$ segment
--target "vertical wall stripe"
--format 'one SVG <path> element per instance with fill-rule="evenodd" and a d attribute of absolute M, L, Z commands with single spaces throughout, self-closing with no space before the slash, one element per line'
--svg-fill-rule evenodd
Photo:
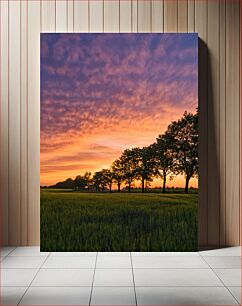
<path fill-rule="evenodd" d="M 157 1 L 158 0 L 153 0 L 152 3 L 152 32 L 163 32 L 164 30 L 164 26 L 163 28 L 164 22 L 164 11 L 163 13 L 164 4 L 163 0 Z"/>
<path fill-rule="evenodd" d="M 131 0 L 121 0 L 120 3 L 120 32 L 131 32 L 132 28 L 131 22 L 132 20 L 131 16 L 132 10 L 132 4 Z"/>
<path fill-rule="evenodd" d="M 78 1 L 80 0 L 74 0 L 74 32 L 88 32 L 89 28 L 89 22 L 88 18 L 89 14 L 89 2 L 88 0 L 84 0 Z"/>
<path fill-rule="evenodd" d="M 139 0 L 138 3 L 138 32 L 142 33 L 143 32 L 151 32 L 151 0 Z"/>
<path fill-rule="evenodd" d="M 240 80 L 239 69 L 239 59 L 240 55 L 239 50 L 240 37 L 239 32 L 240 26 L 239 19 L 240 10 L 238 1 L 227 1 L 226 4 L 226 245 L 230 246 L 239 243 L 239 233 L 238 229 L 239 223 L 239 182 L 240 178 L 239 171 L 239 141 L 240 143 L 239 134 L 239 128 L 240 94 L 239 89 L 240 85 L 239 80 Z"/>
<path fill-rule="evenodd" d="M 178 1 L 183 1 L 181 0 L 164 0 L 164 31 L 167 32 L 177 32 L 178 30 Z"/>
<path fill-rule="evenodd" d="M 103 32 L 103 1 L 99 0 L 91 0 L 90 3 L 90 31 L 93 32 Z"/>
<path fill-rule="evenodd" d="M 8 73 L 8 44 L 9 46 L 8 37 L 9 30 L 8 27 L 9 24 L 8 19 L 8 1 L 0 1 L 1 9 L 1 52 L 0 54 L 1 58 L 1 93 L 0 91 L 1 97 L 0 123 L 1 133 L 0 137 L 1 141 L 1 154 L 0 152 L 1 159 L 0 168 L 1 174 L 1 181 L 0 179 L 1 186 L 0 193 L 1 201 L 1 209 L 3 220 L 1 229 L 3 234 L 2 237 L 2 241 L 4 245 L 9 245 L 8 232 L 8 220 L 9 216 L 8 212 L 9 208 L 9 201 L 8 197 L 9 189 L 9 167 L 8 169 L 9 161 L 9 137 L 8 128 L 9 124 L 8 119 L 9 112 L 8 111 L 9 105 L 8 86 L 9 88 L 8 82 L 9 78 Z"/>
<path fill-rule="evenodd" d="M 207 153 L 208 148 L 207 143 L 208 135 L 207 120 L 208 116 L 207 107 L 207 47 L 206 43 L 207 39 L 207 0 L 201 1 L 195 1 L 195 31 L 199 33 L 199 62 L 198 66 L 199 72 L 199 84 L 198 88 L 199 104 L 199 199 L 198 222 L 198 228 L 199 232 L 198 237 L 200 246 L 208 246 L 208 201 L 207 186 L 208 182 L 207 167 L 208 164 Z"/>
<path fill-rule="evenodd" d="M 56 18 L 56 32 L 67 32 L 67 6 L 68 0 L 56 0 L 56 10 L 55 14 Z"/>
<path fill-rule="evenodd" d="M 39 186 L 40 182 L 39 178 L 40 174 L 40 99 L 40 33 L 41 29 L 40 27 L 41 23 L 40 14 L 41 12 L 40 1 L 37 0 L 28 2 L 28 115 L 29 113 L 28 120 L 28 213 L 28 245 L 38 245 L 40 242 L 40 208 L 39 204 L 40 200 L 40 190 Z"/>
<path fill-rule="evenodd" d="M 12 245 L 20 245 L 20 234 L 21 230 L 20 225 L 20 95 L 20 24 L 20 1 L 10 1 L 9 4 L 9 185 L 12 189 L 9 189 L 9 225 L 13 224 L 17 230 L 13 231 L 10 226 L 9 235 L 9 243 Z"/>
<path fill-rule="evenodd" d="M 188 32 L 195 32 L 195 0 L 188 0 Z"/>
<path fill-rule="evenodd" d="M 120 25 L 119 20 L 120 16 L 119 11 L 119 1 L 117 0 L 104 0 L 104 32 L 119 32 L 119 27 Z"/>
<path fill-rule="evenodd" d="M 27 226 L 28 222 L 27 217 L 27 198 L 28 188 L 27 190 L 28 182 L 27 178 L 28 168 L 28 156 L 27 152 L 28 148 L 27 135 L 27 130 L 28 126 L 27 123 L 28 119 L 27 102 L 27 37 L 28 33 L 27 20 L 28 19 L 27 12 L 27 0 L 21 0 L 21 26 L 20 31 L 21 39 L 20 62 L 21 60 L 20 69 L 21 73 L 20 82 L 21 95 L 20 112 L 20 140 L 21 148 L 20 165 L 21 163 L 20 172 L 20 186 L 21 214 L 20 220 L 21 226 L 21 245 L 27 245 L 28 230 Z"/>
<path fill-rule="evenodd" d="M 220 164 L 220 144 L 219 140 L 220 136 L 219 134 L 220 122 L 220 110 L 219 87 L 219 45 L 220 41 L 219 32 L 219 1 L 208 1 L 208 35 L 207 39 L 208 51 L 208 69 L 207 73 L 208 89 L 208 163 L 208 222 L 208 245 L 219 246 L 220 226 L 220 198 L 219 194 Z"/>

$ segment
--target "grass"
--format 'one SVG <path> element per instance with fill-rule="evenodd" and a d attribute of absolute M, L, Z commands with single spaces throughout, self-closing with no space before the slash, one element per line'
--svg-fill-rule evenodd
<path fill-rule="evenodd" d="M 87 193 L 73 192 L 70 190 L 49 190 L 41 189 L 41 250 L 44 251 L 195 251 L 197 248 L 197 212 L 198 194 L 194 193 L 189 194 L 173 193 L 162 194 L 160 193 L 148 193 L 144 194 L 138 193 Z"/>

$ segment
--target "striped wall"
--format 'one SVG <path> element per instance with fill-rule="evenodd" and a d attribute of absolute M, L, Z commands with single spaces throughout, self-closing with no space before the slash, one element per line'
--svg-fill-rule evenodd
<path fill-rule="evenodd" d="M 239 169 L 240 147 L 240 26 L 240 0 L 90 0 L 1 0 L 1 31 L 1 200 L 1 213 L 3 220 L 0 226 L 4 245 L 39 245 L 39 193 L 40 109 L 40 32 L 198 32 L 200 37 L 199 46 L 199 100 L 200 122 L 200 145 L 199 170 L 200 174 L 199 201 L 199 246 L 230 246 L 239 244 L 240 234 L 240 190 L 239 186 L 240 173 Z"/>

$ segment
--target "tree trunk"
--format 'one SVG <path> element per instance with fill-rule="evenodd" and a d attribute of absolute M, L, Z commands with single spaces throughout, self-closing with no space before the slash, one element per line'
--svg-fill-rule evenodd
<path fill-rule="evenodd" d="M 118 192 L 120 192 L 120 186 L 121 188 L 120 184 L 121 185 L 119 181 L 118 183 Z"/>
<path fill-rule="evenodd" d="M 112 189 L 112 184 L 110 184 L 109 186 L 109 190 L 111 193 Z"/>
<path fill-rule="evenodd" d="M 128 186 L 128 191 L 130 194 L 131 190 L 131 183 L 129 181 Z"/>
<path fill-rule="evenodd" d="M 185 193 L 188 193 L 189 184 L 190 178 L 190 176 L 186 176 L 186 180 L 185 189 Z"/>
<path fill-rule="evenodd" d="M 142 193 L 144 193 L 145 187 L 145 181 L 142 177 Z"/>
<path fill-rule="evenodd" d="M 163 177 L 163 186 L 162 193 L 165 193 L 166 191 L 166 174 L 164 174 Z"/>

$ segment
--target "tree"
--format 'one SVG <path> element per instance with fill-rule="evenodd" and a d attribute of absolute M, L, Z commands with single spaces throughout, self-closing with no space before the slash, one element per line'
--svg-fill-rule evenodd
<path fill-rule="evenodd" d="M 137 150 L 136 149 L 138 148 L 133 148 L 135 149 L 126 149 L 122 154 L 120 158 L 120 161 L 123 173 L 124 182 L 127 184 L 128 184 L 128 188 L 129 194 L 131 191 L 131 186 L 135 179 L 136 174 L 137 162 L 137 153 L 136 155 Z"/>
<path fill-rule="evenodd" d="M 142 193 L 144 193 L 146 188 L 148 184 L 148 182 L 151 182 L 155 173 L 155 161 L 153 157 L 152 151 L 152 147 L 151 146 L 147 147 L 139 148 L 132 149 L 135 150 L 135 155 L 137 160 L 136 163 L 135 176 L 136 178 L 141 180 L 142 186 Z"/>
<path fill-rule="evenodd" d="M 118 192 L 120 192 L 121 186 L 121 184 L 124 178 L 124 174 L 122 165 L 122 161 L 119 159 L 115 160 L 112 164 L 111 169 L 112 169 L 113 177 L 114 180 L 117 184 L 118 188 Z"/>
<path fill-rule="evenodd" d="M 102 179 L 102 175 L 101 171 L 97 171 L 99 172 L 95 172 L 93 176 L 93 182 L 94 186 L 96 189 L 96 191 L 100 191 L 101 187 Z"/>
<path fill-rule="evenodd" d="M 174 159 L 174 170 L 176 174 L 184 174 L 186 180 L 185 187 L 185 191 L 187 194 L 189 186 L 189 182 L 191 178 L 198 175 L 198 111 L 193 116 L 193 114 L 185 112 L 182 118 L 177 121 L 172 122 L 168 127 L 168 132 L 172 138 L 172 144 L 171 148 Z"/>
<path fill-rule="evenodd" d="M 112 190 L 113 178 L 114 180 L 113 175 L 112 171 L 111 171 L 108 169 L 104 169 L 101 171 L 102 175 L 102 180 L 104 184 L 109 186 L 109 191 L 111 192 Z"/>
<path fill-rule="evenodd" d="M 166 191 L 166 184 L 167 178 L 169 175 L 171 180 L 173 178 L 172 174 L 173 170 L 173 156 L 172 151 L 171 149 L 173 145 L 172 143 L 173 139 L 171 135 L 167 132 L 165 134 L 161 135 L 158 137 L 156 142 L 152 146 L 153 157 L 155 161 L 156 174 L 163 180 L 163 185 L 162 192 L 165 193 Z"/>

